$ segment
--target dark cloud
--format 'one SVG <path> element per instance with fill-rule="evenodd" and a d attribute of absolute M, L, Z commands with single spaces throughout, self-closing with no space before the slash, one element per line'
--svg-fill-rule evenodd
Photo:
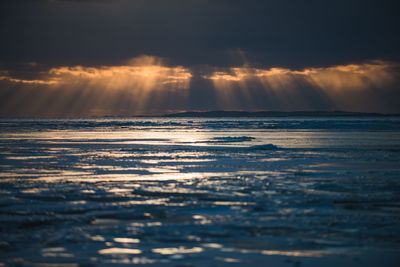
<path fill-rule="evenodd" d="M 2 39 L 0 46 L 0 59 L 8 61 L 31 62 L 43 62 L 54 65 L 77 64 L 110 64 L 142 54 L 149 54 L 169 58 L 173 64 L 193 65 L 202 64 L 225 66 L 236 63 L 239 59 L 232 56 L 231 50 L 240 49 L 245 52 L 249 60 L 264 66 L 277 66 L 296 67 L 329 65 L 376 59 L 399 60 L 400 39 L 397 27 L 400 23 L 397 1 L 349 1 L 339 0 L 335 1 L 243 0 L 232 1 L 224 0 L 140 0 L 52 1 L 40 0 L 36 1 L 6 0 L 1 2 L 1 21 L 0 32 Z"/>
<path fill-rule="evenodd" d="M 398 26 L 400 22 L 398 0 L 363 0 L 308 1 L 276 0 L 56 0 L 5 0 L 0 2 L 0 116 L 65 116 L 156 114 L 179 110 L 236 109 L 255 110 L 259 109 L 288 110 L 299 109 L 318 110 L 342 109 L 359 111 L 400 112 L 395 100 L 400 99 L 398 65 L 400 61 Z M 132 65 L 129 60 L 147 54 L 154 61 L 146 67 L 161 66 L 163 70 L 148 81 L 138 78 L 126 78 L 126 73 Z M 272 80 L 256 76 L 257 72 L 270 73 L 273 67 L 284 71 Z M 185 81 L 184 90 L 174 90 L 171 84 L 181 74 Z M 219 73 L 235 80 L 226 84 L 208 78 Z M 245 77 L 237 78 L 233 67 L 238 67 Z M 117 70 L 118 75 L 106 76 L 109 70 Z M 370 70 L 365 70 L 373 62 L 374 69 L 372 77 Z M 315 71 L 318 75 L 304 74 L 307 69 Z M 107 91 L 108 87 L 117 88 L 117 91 Z M 147 88 L 145 93 L 140 93 L 140 88 Z M 91 72 L 97 73 L 96 79 L 91 76 Z M 368 73 L 361 75 L 356 70 Z M 277 78 L 282 85 L 277 86 Z"/>

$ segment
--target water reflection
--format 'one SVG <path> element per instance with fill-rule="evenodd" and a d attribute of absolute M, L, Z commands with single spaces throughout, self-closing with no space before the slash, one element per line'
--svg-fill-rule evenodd
<path fill-rule="evenodd" d="M 331 257 L 343 258 L 342 265 L 354 265 L 353 254 L 363 258 L 376 252 L 388 261 L 394 257 L 390 249 L 399 248 L 399 231 L 400 153 L 399 121 L 336 121 L 330 122 L 341 131 L 322 121 L 249 119 L 231 120 L 180 120 L 166 122 L 153 119 L 143 121 L 133 120 L 97 121 L 65 121 L 64 125 L 48 123 L 38 128 L 29 121 L 0 132 L 0 218 L 1 222 L 0 261 L 9 265 L 41 263 L 73 264 L 77 262 L 82 265 L 123 264 L 177 265 L 185 263 L 203 265 L 210 262 L 216 265 L 244 264 L 263 266 L 273 259 L 282 264 L 288 258 L 316 260 Z"/>
<path fill-rule="evenodd" d="M 113 238 L 113 241 L 119 243 L 131 244 L 130 243 L 136 244 L 140 242 L 140 240 L 139 239 L 131 238 Z"/>
<path fill-rule="evenodd" d="M 203 252 L 203 248 L 199 247 L 188 248 L 184 247 L 172 247 L 168 248 L 156 248 L 152 249 L 152 252 L 157 253 L 163 255 L 169 255 L 184 254 L 199 253 Z"/>
<path fill-rule="evenodd" d="M 62 247 L 55 247 L 51 248 L 45 248 L 41 250 L 41 254 L 43 257 L 47 257 L 64 258 L 70 258 L 74 257 L 74 255 L 69 253 L 67 253 L 66 249 Z"/>
<path fill-rule="evenodd" d="M 108 249 L 103 249 L 98 251 L 98 253 L 103 255 L 112 254 L 141 254 L 142 252 L 142 251 L 138 249 L 120 248 L 106 248 Z"/>

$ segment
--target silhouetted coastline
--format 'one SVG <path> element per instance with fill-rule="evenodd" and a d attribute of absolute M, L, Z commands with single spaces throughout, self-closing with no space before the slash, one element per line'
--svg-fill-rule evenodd
<path fill-rule="evenodd" d="M 254 112 L 246 111 L 229 111 L 219 110 L 217 111 L 206 111 L 184 112 L 168 114 L 164 115 L 166 117 L 383 117 L 400 116 L 400 114 L 394 114 L 372 113 L 359 112 L 339 111 L 258 111 Z"/>

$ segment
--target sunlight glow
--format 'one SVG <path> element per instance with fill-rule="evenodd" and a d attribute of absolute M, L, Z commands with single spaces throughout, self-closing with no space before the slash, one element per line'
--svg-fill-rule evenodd
<path fill-rule="evenodd" d="M 396 82 L 396 71 L 398 64 L 382 61 L 373 61 L 368 63 L 341 65 L 326 67 L 317 67 L 295 70 L 286 68 L 276 67 L 267 69 L 251 67 L 249 64 L 242 67 L 233 67 L 226 70 L 219 70 L 203 76 L 203 78 L 212 81 L 223 108 L 228 109 L 246 102 L 252 103 L 255 99 L 254 92 L 261 89 L 268 95 L 269 99 L 280 104 L 279 107 L 284 107 L 290 103 L 291 109 L 295 109 L 296 104 L 304 108 L 303 104 L 309 102 L 307 92 L 313 92 L 311 95 L 323 98 L 339 108 L 351 110 L 351 104 L 367 99 L 371 102 L 371 91 L 381 90 L 386 87 Z"/>
<path fill-rule="evenodd" d="M 141 254 L 142 252 L 142 251 L 138 249 L 120 248 L 109 248 L 107 249 L 103 249 L 98 251 L 99 254 Z"/>
<path fill-rule="evenodd" d="M 308 68 L 300 70 L 293 70 L 285 68 L 276 68 L 265 69 L 253 68 L 248 66 L 231 68 L 227 71 L 218 71 L 214 72 L 210 75 L 205 75 L 204 78 L 213 81 L 216 87 L 228 82 L 250 82 L 256 80 L 260 80 L 263 84 L 268 85 L 272 88 L 278 89 L 285 83 L 293 83 L 296 78 L 300 78 L 310 83 L 326 89 L 340 89 L 353 88 L 357 89 L 362 88 L 371 84 L 381 84 L 393 80 L 393 75 L 392 64 L 382 61 L 376 61 L 371 63 L 342 65 L 329 67 L 313 68 Z"/>
<path fill-rule="evenodd" d="M 140 240 L 139 239 L 127 238 L 114 238 L 113 241 L 119 243 L 140 243 Z"/>
<path fill-rule="evenodd" d="M 26 79 L 11 77 L 4 71 L 0 77 L 1 80 L 17 83 L 44 85 L 55 85 L 59 86 L 71 84 L 84 83 L 88 85 L 117 89 L 127 89 L 131 88 L 150 89 L 154 89 L 163 85 L 169 85 L 181 88 L 187 88 L 192 75 L 188 69 L 181 66 L 171 67 L 165 66 L 164 62 L 159 58 L 152 56 L 140 56 L 130 60 L 125 65 L 88 67 L 82 66 L 62 66 L 49 69 L 46 73 L 42 73 L 40 79 Z"/>
<path fill-rule="evenodd" d="M 388 103 L 387 99 L 394 99 L 398 82 L 399 64 L 385 61 L 373 61 L 365 63 L 295 69 L 281 67 L 257 68 L 248 63 L 242 66 L 218 69 L 211 67 L 202 67 L 201 71 L 182 66 L 169 66 L 161 58 L 143 55 L 132 59 L 120 65 L 108 66 L 58 66 L 46 70 L 31 70 L 37 75 L 31 79 L 23 78 L 23 73 L 11 75 L 12 71 L 0 70 L 0 82 L 4 85 L 2 89 L 8 97 L 2 104 L 2 113 L 11 116 L 23 115 L 51 117 L 114 116 L 157 115 L 183 111 L 192 109 L 193 104 L 206 107 L 211 105 L 213 109 L 234 110 L 339 110 L 355 111 L 366 110 L 379 112 L 394 109 L 395 103 Z M 193 98 L 204 89 L 213 92 L 209 99 Z M 198 77 L 192 83 L 193 73 L 198 73 Z M 203 83 L 201 89 L 197 83 L 200 78 Z"/>
<path fill-rule="evenodd" d="M 203 248 L 199 247 L 188 248 L 181 246 L 180 247 L 162 248 L 158 248 L 152 249 L 153 252 L 158 254 L 165 255 L 184 254 L 199 253 L 203 252 Z"/>
<path fill-rule="evenodd" d="M 0 76 L 0 80 L 7 81 L 13 83 L 29 84 L 40 85 L 54 85 L 59 83 L 59 79 L 53 78 L 55 79 L 47 79 L 43 80 L 35 79 L 31 80 L 25 79 L 20 79 L 7 76 Z"/>
<path fill-rule="evenodd" d="M 94 116 L 102 116 L 128 113 L 132 115 L 156 112 L 161 106 L 166 105 L 162 108 L 175 108 L 177 100 L 183 101 L 186 97 L 192 76 L 188 68 L 181 66 L 167 66 L 164 60 L 157 57 L 143 55 L 128 61 L 124 64 L 113 66 L 61 66 L 52 68 L 46 71 L 38 71 L 36 79 L 29 79 L 11 76 L 7 71 L 0 72 L 0 80 L 12 85 L 17 85 L 18 90 L 13 90 L 12 97 L 2 109 L 11 110 L 25 99 L 29 97 L 30 103 L 26 108 L 29 114 L 35 114 L 39 113 L 45 116 L 56 116 L 60 115 L 75 116 L 89 115 Z"/>

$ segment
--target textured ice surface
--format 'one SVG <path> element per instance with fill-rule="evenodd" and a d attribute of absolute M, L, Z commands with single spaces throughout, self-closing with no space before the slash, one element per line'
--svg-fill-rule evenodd
<path fill-rule="evenodd" d="M 150 266 L 395 266 L 399 263 L 400 237 L 400 120 L 396 118 L 338 118 L 256 119 L 120 119 L 76 120 L 0 120 L 0 265 L 35 265 L 62 264 L 79 265 L 136 264 Z"/>

